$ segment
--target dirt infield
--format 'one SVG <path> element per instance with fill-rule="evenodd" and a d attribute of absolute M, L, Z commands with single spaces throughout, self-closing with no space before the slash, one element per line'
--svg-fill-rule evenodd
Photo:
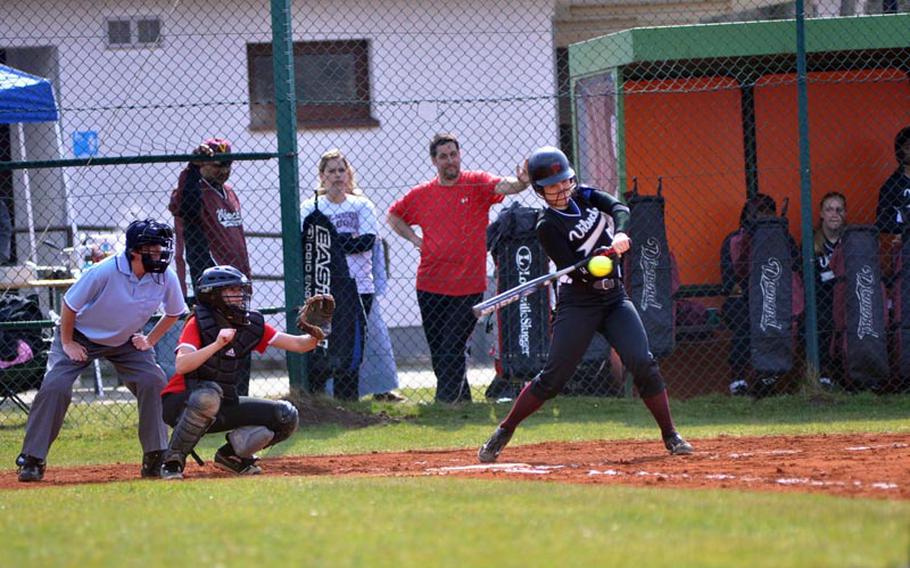
<path fill-rule="evenodd" d="M 690 456 L 669 456 L 658 441 L 596 441 L 573 443 L 554 442 L 506 448 L 498 464 L 478 465 L 474 449 L 324 456 L 267 457 L 261 462 L 266 476 L 324 476 L 328 475 L 388 477 L 443 476 L 509 480 L 527 480 L 568 483 L 688 488 L 722 488 L 740 490 L 811 492 L 842 496 L 905 500 L 910 499 L 910 435 L 870 434 L 817 436 L 725 437 L 692 440 L 697 452 Z M 130 480 L 138 477 L 138 464 L 113 464 L 70 468 L 49 468 L 44 482 L 31 484 L 17 483 L 15 471 L 0 473 L 0 489 L 17 489 Z M 188 464 L 187 480 L 228 477 L 209 462 L 203 468 Z"/>

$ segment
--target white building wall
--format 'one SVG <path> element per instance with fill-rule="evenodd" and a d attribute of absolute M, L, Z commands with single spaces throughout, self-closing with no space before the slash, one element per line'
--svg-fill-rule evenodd
<path fill-rule="evenodd" d="M 464 167 L 513 175 L 515 165 L 536 146 L 557 143 L 551 4 L 546 1 L 495 2 L 476 0 L 447 4 L 425 1 L 359 2 L 299 1 L 294 9 L 294 32 L 296 40 L 369 39 L 373 115 L 381 124 L 376 128 L 300 130 L 300 183 L 306 199 L 315 183 L 318 154 L 339 146 L 353 162 L 364 190 L 382 214 L 406 189 L 436 174 L 427 153 L 428 140 L 438 131 L 456 132 L 462 140 Z M 72 157 L 71 134 L 88 130 L 99 132 L 101 156 L 187 152 L 204 138 L 215 134 L 230 139 L 236 152 L 276 151 L 276 133 L 251 131 L 249 125 L 246 44 L 271 41 L 269 2 L 236 0 L 221 2 L 122 2 L 101 4 L 87 0 L 7 0 L 0 4 L 0 49 L 48 45 L 57 49 L 59 74 L 54 80 L 60 96 L 62 133 L 68 157 Z M 75 168 L 69 171 L 69 190 L 77 224 L 122 225 L 139 215 L 171 219 L 165 207 L 182 165 L 172 164 Z M 236 163 L 231 179 L 243 203 L 247 231 L 280 232 L 277 161 Z M 418 257 L 382 223 L 382 234 L 391 244 L 392 280 L 388 296 L 397 308 L 384 310 L 391 326 L 420 324 L 412 287 Z M 154 14 L 162 19 L 163 44 L 153 49 L 107 49 L 104 39 L 104 18 Z M 254 237 L 250 242 L 254 274 L 281 275 L 280 243 Z M 275 306 L 284 299 L 279 286 L 268 285 L 256 303 Z"/>

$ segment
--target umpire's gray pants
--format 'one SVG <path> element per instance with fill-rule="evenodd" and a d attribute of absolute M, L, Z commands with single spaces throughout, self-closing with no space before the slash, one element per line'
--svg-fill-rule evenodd
<path fill-rule="evenodd" d="M 113 364 L 123 384 L 137 397 L 139 420 L 138 434 L 144 452 L 161 450 L 167 447 L 167 430 L 162 418 L 161 391 L 166 383 L 164 372 L 156 363 L 153 350 L 139 351 L 129 342 L 116 347 L 103 346 L 80 337 L 79 341 L 86 349 L 88 356 L 85 362 L 72 361 L 64 352 L 58 328 L 49 353 L 47 370 L 40 388 L 32 404 L 27 423 L 22 453 L 41 459 L 45 459 L 63 424 L 65 415 L 72 398 L 73 385 L 80 373 L 96 359 L 105 358 Z"/>

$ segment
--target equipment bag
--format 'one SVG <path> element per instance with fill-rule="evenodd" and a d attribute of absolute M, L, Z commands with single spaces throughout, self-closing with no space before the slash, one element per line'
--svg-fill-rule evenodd
<path fill-rule="evenodd" d="M 32 359 L 0 370 L 0 379 L 3 395 L 19 393 L 38 388 L 43 380 L 47 359 L 48 344 L 45 338 L 45 332 L 41 329 L 0 329 L 0 360 L 11 361 L 17 358 L 20 341 L 26 342 L 33 353 Z M 9 322 L 36 321 L 48 319 L 41 309 L 37 294 L 23 296 L 8 292 L 0 297 L 0 321 Z"/>
<path fill-rule="evenodd" d="M 665 224 L 665 201 L 662 195 L 662 182 L 658 183 L 657 196 L 645 196 L 638 194 L 636 179 L 627 201 L 631 211 L 629 231 L 632 247 L 623 257 L 623 268 L 626 289 L 641 318 L 648 337 L 650 349 L 655 357 L 668 356 L 675 349 L 675 311 L 673 297 L 673 274 Z"/>
<path fill-rule="evenodd" d="M 831 266 L 835 275 L 834 304 L 835 336 L 832 355 L 844 363 L 844 376 L 849 386 L 856 388 L 871 388 L 887 383 L 889 372 L 886 331 L 888 323 L 884 284 L 882 278 L 879 258 L 878 229 L 870 225 L 847 226 L 840 242 L 832 255 Z"/>
<path fill-rule="evenodd" d="M 795 259 L 788 231 L 788 223 L 784 216 L 756 220 L 743 244 L 743 255 L 748 251 L 749 267 L 748 283 L 749 289 L 750 347 L 751 363 L 754 370 L 761 373 L 782 374 L 792 369 L 796 327 L 795 319 L 802 310 L 802 285 L 793 269 Z"/>
<path fill-rule="evenodd" d="M 530 380 L 541 370 L 546 359 L 549 347 L 549 321 L 550 303 L 548 290 L 541 290 L 503 308 L 497 312 L 498 340 L 500 359 L 499 372 L 503 378 L 518 380 Z M 516 202 L 503 210 L 487 230 L 487 245 L 496 266 L 496 291 L 501 293 L 525 282 L 549 272 L 549 259 L 537 238 L 536 231 L 539 209 L 523 206 Z"/>
<path fill-rule="evenodd" d="M 331 335 L 318 344 L 317 348 L 307 354 L 310 390 L 317 393 L 323 389 L 327 380 L 340 372 L 356 375 L 363 358 L 366 318 L 355 280 L 350 276 L 345 255 L 337 238 L 337 232 L 329 218 L 317 209 L 304 218 L 302 230 L 305 296 L 309 297 L 315 294 L 331 293 L 335 299 L 336 307 L 333 317 Z M 357 385 L 344 385 L 345 389 L 351 388 L 357 394 Z M 334 390 L 339 391 L 338 384 Z"/>

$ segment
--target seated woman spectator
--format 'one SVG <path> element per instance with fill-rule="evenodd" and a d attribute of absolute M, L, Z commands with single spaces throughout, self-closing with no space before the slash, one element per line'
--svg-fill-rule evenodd
<path fill-rule="evenodd" d="M 834 372 L 836 368 L 831 353 L 831 343 L 834 330 L 833 303 L 835 276 L 830 265 L 832 254 L 839 243 L 846 223 L 846 197 L 838 192 L 829 192 L 822 197 L 820 204 L 820 221 L 814 235 L 815 270 L 816 286 L 820 372 L 819 383 L 825 388 L 832 388 L 835 383 Z"/>

